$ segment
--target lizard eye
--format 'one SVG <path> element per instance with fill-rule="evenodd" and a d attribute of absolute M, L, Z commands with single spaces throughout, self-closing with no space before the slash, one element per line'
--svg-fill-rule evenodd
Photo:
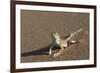
<path fill-rule="evenodd" d="M 52 33 L 50 34 L 53 35 L 57 34 L 58 33 L 54 32 Z"/>

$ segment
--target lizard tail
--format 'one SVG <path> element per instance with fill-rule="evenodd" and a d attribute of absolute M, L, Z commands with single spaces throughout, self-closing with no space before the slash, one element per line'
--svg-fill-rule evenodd
<path fill-rule="evenodd" d="M 66 40 L 67 41 L 70 39 L 76 34 L 82 31 L 84 29 L 82 28 L 78 30 L 70 35 Z"/>

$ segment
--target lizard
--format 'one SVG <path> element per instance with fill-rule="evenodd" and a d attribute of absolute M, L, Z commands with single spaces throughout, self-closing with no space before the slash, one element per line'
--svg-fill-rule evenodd
<path fill-rule="evenodd" d="M 53 54 L 54 57 L 56 57 L 60 55 L 63 51 L 64 49 L 68 47 L 68 43 L 72 43 L 73 44 L 78 42 L 74 40 L 70 40 L 75 34 L 81 32 L 83 29 L 82 28 L 78 30 L 73 33 L 70 34 L 67 38 L 63 39 L 61 37 L 57 32 L 55 32 L 51 34 L 52 38 L 53 39 L 52 44 L 49 50 L 49 55 L 52 55 L 52 50 L 55 45 L 60 47 L 61 48 L 58 52 Z"/>

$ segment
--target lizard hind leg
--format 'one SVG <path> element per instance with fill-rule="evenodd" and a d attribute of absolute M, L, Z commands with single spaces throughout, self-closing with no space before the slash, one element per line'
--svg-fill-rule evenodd
<path fill-rule="evenodd" d="M 64 49 L 63 46 L 60 51 L 56 53 L 55 52 L 53 56 L 56 57 L 60 56 Z"/>
<path fill-rule="evenodd" d="M 68 43 L 70 44 L 75 44 L 79 42 L 77 41 L 73 40 Z"/>

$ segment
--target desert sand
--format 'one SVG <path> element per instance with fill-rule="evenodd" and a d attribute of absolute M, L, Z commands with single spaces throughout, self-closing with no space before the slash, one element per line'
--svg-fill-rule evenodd
<path fill-rule="evenodd" d="M 89 59 L 89 15 L 88 13 L 84 13 L 66 12 L 55 12 L 41 11 L 21 10 L 21 62 L 39 62 L 56 61 L 60 61 L 77 60 L 84 60 Z M 48 55 L 49 49 L 52 42 L 51 33 L 56 32 L 57 32 L 62 36 L 66 36 L 70 34 L 81 28 L 84 28 L 84 30 L 77 34 L 72 38 L 69 40 L 77 40 L 80 42 L 76 44 L 69 45 L 60 56 L 55 58 L 56 57 L 50 56 Z M 59 51 L 60 48 L 59 47 L 55 47 L 53 50 L 53 52 L 55 52 Z"/>

